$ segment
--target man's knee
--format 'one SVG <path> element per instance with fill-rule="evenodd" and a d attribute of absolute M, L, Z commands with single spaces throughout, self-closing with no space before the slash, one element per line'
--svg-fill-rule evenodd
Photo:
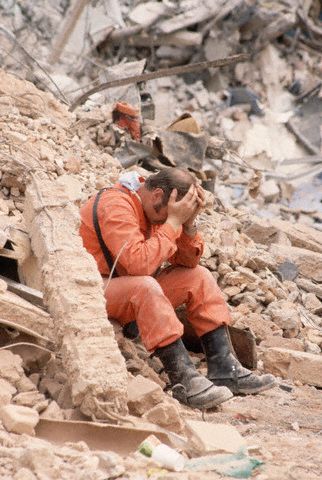
<path fill-rule="evenodd" d="M 209 282 L 214 282 L 214 278 L 210 271 L 205 267 L 200 265 L 198 265 L 194 269 L 193 268 L 195 277 L 198 278 L 203 281 Z"/>
<path fill-rule="evenodd" d="M 163 294 L 162 288 L 160 286 L 157 281 L 153 277 L 149 276 L 141 276 L 137 277 L 137 289 L 144 293 L 151 295 L 154 293 L 161 294 L 159 293 Z"/>

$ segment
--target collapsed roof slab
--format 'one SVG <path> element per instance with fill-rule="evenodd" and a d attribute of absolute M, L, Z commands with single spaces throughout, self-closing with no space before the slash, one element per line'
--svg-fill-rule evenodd
<path fill-rule="evenodd" d="M 41 268 L 43 285 L 44 301 L 54 320 L 56 339 L 70 383 L 74 405 L 79 407 L 84 414 L 93 418 L 109 418 L 127 414 L 127 374 L 125 362 L 118 348 L 112 325 L 108 322 L 103 293 L 103 284 L 94 259 L 83 247 L 81 239 L 78 234 L 79 220 L 78 209 L 66 185 L 33 176 L 31 183 L 27 186 L 24 213 L 30 236 L 32 249 Z"/>

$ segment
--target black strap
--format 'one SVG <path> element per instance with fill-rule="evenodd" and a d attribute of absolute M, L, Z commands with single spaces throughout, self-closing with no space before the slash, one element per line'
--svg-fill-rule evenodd
<path fill-rule="evenodd" d="M 99 200 L 103 192 L 107 190 L 108 189 L 101 189 L 97 194 L 94 202 L 93 209 L 93 222 L 96 234 L 102 251 L 104 255 L 105 259 L 111 273 L 114 262 L 113 258 L 108 248 L 105 243 L 101 233 L 101 230 L 99 225 L 98 216 L 98 206 Z M 112 275 L 112 279 L 113 278 L 118 276 L 116 269 L 114 269 L 114 271 Z"/>
<path fill-rule="evenodd" d="M 98 206 L 99 200 L 103 192 L 107 190 L 117 190 L 125 194 L 129 195 L 129 192 L 117 187 L 107 187 L 100 190 L 97 194 L 94 202 L 93 209 L 93 222 L 96 234 L 102 251 L 104 255 L 105 259 L 111 273 L 114 262 L 113 258 L 102 236 L 101 231 L 99 224 L 98 217 Z M 115 268 L 111 278 L 118 277 L 118 274 Z"/>

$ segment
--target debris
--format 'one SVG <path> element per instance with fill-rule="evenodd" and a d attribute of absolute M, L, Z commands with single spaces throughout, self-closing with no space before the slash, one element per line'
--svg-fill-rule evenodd
<path fill-rule="evenodd" d="M 128 388 L 127 392 L 128 396 L 128 406 L 130 413 L 140 416 L 156 405 L 162 401 L 164 395 L 162 390 L 160 386 L 149 379 L 145 378 L 141 375 L 137 375 L 137 376 L 130 380 L 128 384 Z"/>
<path fill-rule="evenodd" d="M 177 439 L 169 433 L 154 426 L 144 425 L 136 427 L 109 425 L 99 423 L 83 421 L 60 421 L 41 418 L 36 427 L 36 434 L 37 438 L 49 440 L 57 444 L 62 444 L 65 442 L 78 442 L 83 441 L 93 450 L 109 451 L 117 453 L 120 455 L 128 455 L 132 452 L 136 451 L 138 445 L 147 438 L 151 434 L 155 435 L 161 442 L 171 446 L 171 441 Z"/>
<path fill-rule="evenodd" d="M 263 352 L 262 358 L 265 370 L 270 372 L 283 378 L 287 378 L 293 381 L 298 381 L 304 384 L 313 385 L 318 387 L 322 387 L 321 370 L 321 364 L 322 360 L 321 356 L 315 354 L 279 348 L 269 348 Z"/>
<path fill-rule="evenodd" d="M 5 427 L 8 431 L 20 434 L 25 433 L 29 435 L 35 435 L 34 429 L 37 424 L 39 420 L 39 416 L 38 412 L 34 409 L 23 406 L 13 405 L 5 405 L 0 408 L 0 418 L 3 423 Z"/>
<path fill-rule="evenodd" d="M 263 462 L 252 457 L 248 457 L 245 453 L 240 452 L 235 454 L 221 454 L 205 456 L 194 459 L 194 458 L 187 461 L 184 468 L 188 471 L 201 472 L 214 471 L 222 475 L 238 478 L 249 478 L 252 474 L 254 470 L 263 464 Z"/>
<path fill-rule="evenodd" d="M 85 415 L 101 417 L 109 415 L 108 411 L 125 414 L 127 410 L 125 393 L 126 387 L 126 371 L 124 361 L 117 347 L 111 327 L 106 321 L 106 314 L 102 290 L 102 282 L 91 257 L 84 250 L 81 244 L 81 239 L 71 233 L 78 228 L 78 213 L 75 206 L 71 203 L 67 189 L 59 183 L 41 182 L 35 178 L 26 193 L 28 206 L 25 211 L 26 220 L 31 228 L 31 241 L 39 263 L 43 265 L 43 288 L 46 293 L 47 303 L 54 320 L 57 341 L 61 344 L 65 368 L 72 385 L 72 398 L 75 406 L 79 406 Z M 102 408 L 97 408 L 96 397 L 99 389 L 101 398 L 108 398 L 108 403 L 102 402 Z M 55 234 L 59 225 L 59 235 Z M 114 398 L 113 405 L 109 403 Z M 91 296 L 92 302 L 87 301 Z M 90 312 L 93 307 L 95 312 Z M 63 223 L 66 227 L 62 228 Z"/>
<path fill-rule="evenodd" d="M 154 461 L 161 466 L 173 471 L 178 472 L 183 471 L 185 464 L 185 458 L 181 454 L 177 452 L 172 448 L 162 443 L 153 435 L 151 435 L 144 440 L 138 447 L 138 451 L 143 455 L 150 458 Z"/>
<path fill-rule="evenodd" d="M 232 63 L 244 61 L 248 59 L 248 54 L 239 54 L 227 58 L 210 61 L 202 62 L 194 64 L 177 67 L 173 67 L 168 69 L 164 69 L 154 72 L 137 75 L 110 81 L 93 88 L 81 96 L 71 105 L 70 110 L 72 112 L 80 105 L 85 102 L 88 97 L 103 90 L 110 88 L 119 87 L 150 80 L 168 76 L 176 75 L 184 73 L 188 73 L 209 68 L 216 68 L 228 65 Z"/>
<path fill-rule="evenodd" d="M 182 433 L 184 429 L 184 423 L 180 415 L 180 410 L 174 402 L 168 402 L 163 401 L 144 413 L 143 417 L 150 422 L 160 426 L 176 433 Z"/>
<path fill-rule="evenodd" d="M 1 310 L 0 319 L 0 323 L 8 325 L 10 323 L 19 330 L 28 333 L 34 332 L 34 336 L 40 338 L 46 338 L 48 341 L 53 338 L 53 321 L 49 314 L 42 309 L 28 302 L 19 296 L 9 291 L 0 293 L 0 306 Z"/>
<path fill-rule="evenodd" d="M 200 454 L 223 453 L 236 453 L 246 448 L 246 443 L 242 436 L 238 432 L 236 428 L 232 426 L 223 424 L 217 424 L 192 420 L 186 420 L 186 426 L 188 430 L 188 437 L 192 447 Z"/>
<path fill-rule="evenodd" d="M 43 295 L 41 292 L 20 283 L 14 281 L 1 275 L 0 276 L 0 280 L 2 280 L 6 283 L 8 290 L 19 296 L 23 298 L 34 305 L 41 307 L 43 306 Z"/>

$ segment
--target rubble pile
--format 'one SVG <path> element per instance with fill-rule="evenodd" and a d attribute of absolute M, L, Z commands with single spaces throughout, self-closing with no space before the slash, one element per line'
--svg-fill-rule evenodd
<path fill-rule="evenodd" d="M 203 167 L 216 171 L 216 193 L 224 204 L 244 209 L 265 218 L 276 217 L 321 228 L 321 147 L 320 118 L 321 106 L 321 59 L 320 55 L 321 29 L 319 22 L 319 2 L 314 0 L 303 3 L 296 0 L 276 2 L 222 0 L 218 2 L 188 0 L 177 2 L 159 1 L 139 2 L 80 2 L 80 12 L 69 1 L 54 2 L 46 0 L 46 9 L 43 2 L 8 2 L 0 3 L 3 29 L 0 33 L 4 41 L 1 53 L 3 66 L 23 77 L 31 80 L 41 88 L 50 89 L 63 103 L 70 104 L 83 93 L 105 81 L 142 73 L 143 69 L 150 70 L 206 60 L 213 60 L 240 52 L 252 53 L 248 61 L 220 69 L 210 69 L 180 76 L 159 78 L 141 85 L 141 101 L 136 88 L 106 90 L 91 96 L 88 105 L 110 103 L 114 97 L 142 107 L 142 114 L 155 115 L 155 125 L 162 126 L 168 124 L 171 110 L 173 119 L 185 112 L 192 113 L 200 125 L 211 135 L 238 143 L 237 156 L 229 149 L 224 158 L 209 157 Z M 106 112 L 96 113 L 95 136 L 108 153 L 114 147 L 115 135 L 105 132 Z M 252 180 L 254 168 L 261 173 L 263 181 L 254 199 L 249 195 L 246 187 Z M 41 64 L 35 64 L 18 45 L 23 45 Z M 8 34 L 8 30 L 14 34 L 15 41 Z M 145 105 L 151 95 L 153 102 Z M 78 168 L 72 160 L 72 169 Z M 89 122 L 82 125 L 88 129 Z"/>

